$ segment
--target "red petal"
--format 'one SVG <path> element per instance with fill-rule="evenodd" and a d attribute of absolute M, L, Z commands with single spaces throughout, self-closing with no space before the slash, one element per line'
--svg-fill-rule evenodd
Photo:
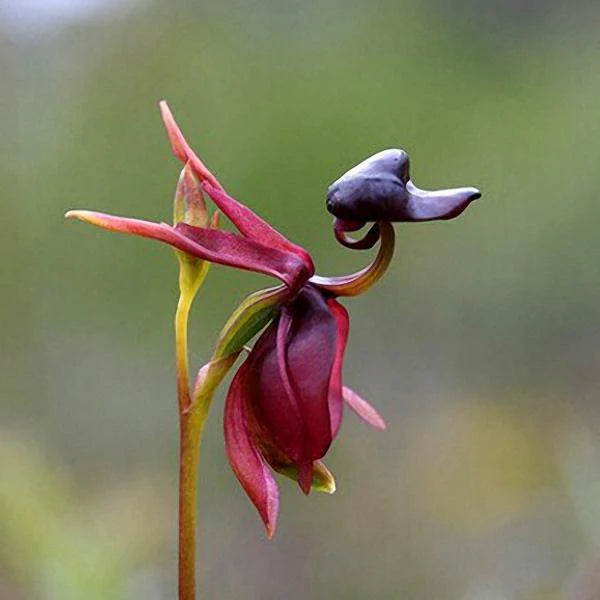
<path fill-rule="evenodd" d="M 252 400 L 253 412 L 275 446 L 298 466 L 305 488 L 311 483 L 308 479 L 310 465 L 325 454 L 331 442 L 331 426 L 329 411 L 328 391 L 335 354 L 336 324 L 320 292 L 311 286 L 306 286 L 294 300 L 284 307 L 280 320 L 269 327 L 261 337 L 253 351 L 256 355 L 253 378 L 255 382 L 251 387 L 256 393 Z M 278 327 L 280 342 L 277 352 L 277 331 Z"/>
<path fill-rule="evenodd" d="M 302 447 L 300 452 L 294 455 L 298 468 L 298 483 L 300 487 L 305 494 L 309 493 L 311 488 L 312 478 L 313 461 L 309 458 L 310 454 L 310 450 L 306 448 L 306 429 L 301 409 L 302 401 L 297 395 L 290 378 L 287 362 L 287 346 L 288 338 L 293 322 L 289 311 L 284 308 L 282 311 L 277 330 L 276 345 L 276 354 L 279 373 L 287 398 L 290 407 L 293 407 L 294 414 L 298 417 L 299 428 L 302 434 Z"/>
<path fill-rule="evenodd" d="M 314 266 L 310 257 L 306 251 L 292 243 L 265 221 L 244 205 L 225 193 L 224 188 L 197 156 L 186 141 L 173 116 L 166 102 L 161 100 L 160 105 L 161 113 L 174 155 L 185 163 L 189 162 L 192 168 L 203 183 L 206 191 L 211 197 L 215 203 L 228 217 L 243 235 L 260 242 L 295 254 L 305 262 L 308 268 L 314 272 Z"/>
<path fill-rule="evenodd" d="M 277 354 L 277 333 L 280 320 L 276 320 L 267 327 L 256 343 L 248 359 L 253 365 L 250 376 L 249 392 L 253 395 L 249 400 L 256 425 L 261 429 L 256 433 L 259 439 L 266 439 L 282 454 L 289 457 L 290 461 L 297 463 L 298 457 L 304 455 L 303 444 L 302 418 L 297 402 L 295 392 L 291 397 L 281 375 Z"/>
<path fill-rule="evenodd" d="M 186 141 L 173 116 L 167 104 L 163 99 L 159 104 L 162 119 L 166 129 L 173 153 L 180 160 L 185 163 L 190 162 L 192 167 L 198 176 L 203 181 L 207 181 L 216 187 L 223 188 L 218 180 L 202 162 L 193 151 Z"/>
<path fill-rule="evenodd" d="M 306 263 L 308 268 L 314 272 L 314 265 L 310 256 L 304 249 L 291 242 L 265 221 L 248 208 L 227 194 L 223 189 L 204 183 L 204 188 L 207 193 L 223 213 L 231 220 L 241 233 L 247 237 L 286 251 L 293 253 Z"/>
<path fill-rule="evenodd" d="M 331 425 L 329 411 L 329 386 L 336 350 L 336 323 L 321 293 L 311 286 L 306 286 L 294 301 L 285 307 L 285 311 L 289 310 L 293 325 L 290 334 L 287 349 L 287 367 L 297 397 L 305 431 L 305 442 L 309 449 L 309 454 L 306 458 L 312 461 L 321 458 L 327 450 L 331 442 Z"/>
<path fill-rule="evenodd" d="M 305 495 L 308 495 L 310 492 L 312 484 L 313 472 L 313 461 L 305 461 L 298 465 L 298 482 L 299 486 Z"/>
<path fill-rule="evenodd" d="M 294 290 L 303 284 L 309 276 L 304 263 L 294 255 L 259 243 L 235 234 L 217 229 L 200 228 L 180 223 L 175 228 L 163 223 L 156 223 L 130 218 L 120 217 L 89 211 L 69 211 L 66 216 L 70 218 L 76 218 L 111 231 L 126 233 L 161 241 L 198 258 L 216 263 L 273 276 L 279 279 Z"/>
<path fill-rule="evenodd" d="M 218 229 L 210 229 L 195 227 L 181 223 L 174 229 L 214 254 L 211 261 L 248 270 L 265 273 L 279 278 L 291 288 L 295 290 L 305 283 L 311 273 L 304 262 L 297 256 L 291 253 L 241 236 L 236 234 Z"/>
<path fill-rule="evenodd" d="M 273 536 L 277 520 L 279 504 L 279 497 L 277 485 L 266 463 L 254 442 L 249 427 L 246 400 L 245 394 L 248 388 L 248 373 L 252 363 L 247 360 L 240 368 L 233 380 L 227 396 L 224 412 L 224 429 L 226 450 L 231 467 L 250 499 L 256 507 L 265 525 L 268 538 Z"/>
<path fill-rule="evenodd" d="M 344 386 L 343 389 L 343 396 L 344 400 L 348 405 L 357 415 L 374 428 L 382 430 L 386 430 L 386 423 L 376 410 L 365 400 L 348 387 Z"/>
<path fill-rule="evenodd" d="M 344 355 L 349 331 L 349 318 L 346 309 L 338 302 L 331 297 L 327 302 L 328 308 L 336 320 L 337 330 L 335 356 L 329 384 L 329 405 L 331 424 L 331 432 L 332 438 L 335 438 L 341 425 L 343 410 L 342 383 L 342 372 Z"/>

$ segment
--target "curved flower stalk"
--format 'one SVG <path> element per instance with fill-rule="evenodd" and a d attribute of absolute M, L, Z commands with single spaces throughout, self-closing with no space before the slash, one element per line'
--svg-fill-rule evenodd
<path fill-rule="evenodd" d="M 274 534 L 279 507 L 279 496 L 273 470 L 295 480 L 306 495 L 312 489 L 332 493 L 336 485 L 332 475 L 321 460 L 340 431 L 345 404 L 376 429 L 385 429 L 385 422 L 366 401 L 343 384 L 343 363 L 349 328 L 349 315 L 337 298 L 363 294 L 382 277 L 392 258 L 395 240 L 392 222 L 448 219 L 459 215 L 480 193 L 473 188 L 426 192 L 415 187 L 409 179 L 407 154 L 401 150 L 386 150 L 362 162 L 330 186 L 326 206 L 335 217 L 334 236 L 345 248 L 366 250 L 380 244 L 373 262 L 355 274 L 332 277 L 316 276 L 313 260 L 306 250 L 293 243 L 246 206 L 231 197 L 189 146 L 165 102 L 159 106 L 173 152 L 184 164 L 175 196 L 173 225 L 77 209 L 65 215 L 109 230 L 157 240 L 174 247 L 178 259 L 180 296 L 175 319 L 177 378 L 180 419 L 179 573 L 179 600 L 195 599 L 195 544 L 198 458 L 203 429 L 215 391 L 244 349 L 249 353 L 235 375 L 227 395 L 224 416 L 225 445 L 232 469 L 262 518 L 269 538 Z M 191 389 L 188 374 L 187 324 L 190 308 L 211 263 L 262 273 L 278 278 L 282 284 L 251 294 L 235 310 L 220 333 L 211 359 L 199 371 Z M 220 212 L 231 220 L 238 234 L 218 229 Z M 208 195 L 218 208 L 210 219 L 203 195 Z M 348 235 L 369 223 L 373 223 L 361 239 Z M 252 349 L 245 346 L 260 333 Z"/>

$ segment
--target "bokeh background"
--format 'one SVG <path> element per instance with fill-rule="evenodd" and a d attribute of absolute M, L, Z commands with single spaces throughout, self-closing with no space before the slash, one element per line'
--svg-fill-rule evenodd
<path fill-rule="evenodd" d="M 478 186 L 485 195 L 456 222 L 398 225 L 399 250 L 387 277 L 367 295 L 346 303 L 352 319 L 345 381 L 377 406 L 389 421 L 387 433 L 371 431 L 350 414 L 327 460 L 339 483 L 335 496 L 303 495 L 289 481 L 282 481 L 282 513 L 275 541 L 264 540 L 261 523 L 225 462 L 221 428 L 223 388 L 211 414 L 201 465 L 199 572 L 203 599 L 248 599 L 591 600 L 600 598 L 600 16 L 597 1 L 298 1 L 3 0 L 0 5 L 2 258 L 0 403 L 0 596 L 4 600 L 162 600 L 176 597 L 176 428 L 172 320 L 176 297 L 176 263 L 169 248 L 62 220 L 65 210 L 76 207 L 168 220 L 180 164 L 171 156 L 157 111 L 157 100 L 167 98 L 190 141 L 231 192 L 312 252 L 321 273 L 342 273 L 363 266 L 371 254 L 345 251 L 334 242 L 323 198 L 328 183 L 364 157 L 385 147 L 404 147 L 411 154 L 413 179 L 422 187 Z M 201 366 L 222 323 L 241 298 L 268 279 L 214 267 L 194 309 L 191 331 L 192 363 Z"/>

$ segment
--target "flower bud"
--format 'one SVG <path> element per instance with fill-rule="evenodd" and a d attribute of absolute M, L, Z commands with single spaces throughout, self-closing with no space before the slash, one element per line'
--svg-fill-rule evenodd
<path fill-rule="evenodd" d="M 188 161 L 182 170 L 178 182 L 173 203 L 173 220 L 175 226 L 182 224 L 205 228 L 208 223 L 208 213 L 201 186 Z M 179 282 L 180 291 L 187 301 L 191 302 L 205 278 L 210 264 L 206 261 L 180 250 L 175 250 L 180 265 Z"/>
<path fill-rule="evenodd" d="M 174 225 L 181 223 L 201 227 L 206 227 L 208 223 L 208 211 L 204 200 L 200 183 L 193 171 L 189 162 L 184 167 L 181 172 L 177 186 L 173 206 L 173 219 Z"/>

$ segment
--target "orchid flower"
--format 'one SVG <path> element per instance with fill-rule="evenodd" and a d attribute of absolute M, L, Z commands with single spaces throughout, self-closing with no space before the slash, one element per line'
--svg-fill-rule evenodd
<path fill-rule="evenodd" d="M 335 296 L 360 294 L 381 277 L 392 257 L 394 245 L 393 229 L 386 222 L 378 225 L 377 239 L 382 238 L 380 253 L 371 265 L 357 274 L 341 278 L 314 277 L 314 264 L 308 252 L 288 240 L 249 209 L 231 197 L 190 148 L 164 102 L 161 109 L 174 154 L 185 163 L 175 200 L 174 226 L 90 211 L 69 211 L 66 215 L 109 230 L 150 238 L 169 244 L 185 256 L 275 276 L 285 285 L 256 298 L 271 300 L 265 320 L 256 320 L 256 304 L 246 307 L 242 324 L 227 324 L 222 335 L 243 325 L 243 338 L 212 356 L 212 364 L 237 353 L 256 331 L 248 328 L 248 320 L 262 328 L 272 319 L 233 382 L 227 399 L 225 433 L 228 456 L 234 471 L 263 517 L 269 536 L 274 532 L 276 510 L 268 509 L 260 499 L 265 489 L 275 486 L 271 476 L 265 488 L 253 485 L 258 475 L 243 468 L 254 457 L 262 474 L 266 462 L 275 469 L 296 478 L 305 493 L 309 491 L 315 474 L 315 488 L 330 491 L 334 489 L 333 479 L 324 466 L 316 461 L 324 455 L 340 427 L 343 400 L 374 426 L 384 428 L 382 417 L 355 393 L 342 387 L 341 371 L 348 330 L 348 314 Z M 206 192 L 222 212 L 230 218 L 240 233 L 229 233 L 207 225 L 206 207 L 202 203 L 202 191 Z M 208 368 L 197 382 L 193 396 L 198 398 L 207 379 Z M 246 382 L 248 372 L 252 373 L 251 381 Z M 255 375 L 264 371 L 259 382 Z M 268 471 L 259 476 L 267 479 Z"/>
<path fill-rule="evenodd" d="M 271 469 L 295 479 L 304 493 L 309 493 L 311 486 L 317 490 L 333 493 L 335 486 L 334 478 L 321 461 L 340 429 L 344 403 L 352 409 L 369 424 L 379 429 L 385 429 L 385 422 L 370 405 L 342 383 L 342 368 L 349 327 L 348 312 L 337 300 L 337 296 L 353 296 L 365 291 L 383 275 L 392 257 L 394 246 L 394 231 L 389 223 L 380 223 L 381 243 L 377 256 L 369 266 L 353 275 L 342 277 L 314 277 L 301 288 L 300 292 L 280 306 L 275 317 L 263 332 L 234 378 L 227 396 L 224 417 L 224 429 L 227 454 L 233 470 L 263 519 L 268 537 L 273 536 L 278 512 L 278 491 Z"/>
<path fill-rule="evenodd" d="M 333 277 L 316 276 L 313 260 L 306 250 L 293 243 L 247 207 L 230 196 L 189 146 L 165 102 L 159 106 L 174 155 L 184 164 L 175 196 L 173 225 L 84 210 L 72 210 L 65 215 L 110 230 L 158 240 L 175 248 L 180 265 L 180 299 L 176 316 L 177 376 L 181 426 L 180 502 L 180 599 L 194 599 L 194 552 L 198 450 L 207 413 L 216 388 L 244 349 L 249 350 L 228 391 L 224 414 L 225 447 L 231 467 L 262 518 L 269 538 L 274 534 L 279 507 L 278 488 L 272 471 L 291 477 L 307 495 L 311 488 L 331 493 L 336 489 L 333 476 L 321 461 L 339 432 L 345 404 L 376 429 L 385 429 L 385 421 L 364 399 L 343 384 L 343 363 L 349 328 L 349 314 L 337 298 L 363 294 L 383 276 L 393 256 L 395 237 L 392 222 L 456 218 L 480 194 L 474 187 L 432 192 L 421 191 L 410 181 L 408 155 L 402 150 L 385 150 L 365 160 L 331 184 L 327 196 L 327 208 L 334 216 L 334 236 L 343 246 L 361 251 L 380 244 L 373 262 L 355 274 Z M 210 262 L 273 276 L 282 284 L 249 295 L 233 313 L 220 333 L 211 360 L 199 371 L 193 389 L 189 388 L 187 358 L 187 322 L 190 305 L 204 278 Z M 234 224 L 237 234 L 218 229 L 219 210 Z M 209 220 L 203 194 L 210 196 L 218 209 Z M 348 234 L 360 229 L 371 222 L 368 232 L 359 240 Z M 260 333 L 252 349 L 245 346 Z"/>
<path fill-rule="evenodd" d="M 260 514 L 269 537 L 273 536 L 279 508 L 278 489 L 270 468 L 296 480 L 306 494 L 311 488 L 332 493 L 336 489 L 333 476 L 321 461 L 340 428 L 344 403 L 375 428 L 385 429 L 385 422 L 368 403 L 342 383 L 343 358 L 348 335 L 349 320 L 347 311 L 337 300 L 337 296 L 353 296 L 365 292 L 383 275 L 392 257 L 394 246 L 393 220 L 413 221 L 451 218 L 461 213 L 480 193 L 473 188 L 427 192 L 419 190 L 408 180 L 408 157 L 403 150 L 388 150 L 369 158 L 343 176 L 329 188 L 328 209 L 337 216 L 334 227 L 337 239 L 345 246 L 357 249 L 369 248 L 380 240 L 380 249 L 373 263 L 358 273 L 341 277 L 313 276 L 298 294 L 281 307 L 279 314 L 264 331 L 232 382 L 226 401 L 224 430 L 228 456 L 233 470 Z M 349 239 L 346 232 L 361 228 L 367 221 L 376 221 L 361 240 Z"/>

